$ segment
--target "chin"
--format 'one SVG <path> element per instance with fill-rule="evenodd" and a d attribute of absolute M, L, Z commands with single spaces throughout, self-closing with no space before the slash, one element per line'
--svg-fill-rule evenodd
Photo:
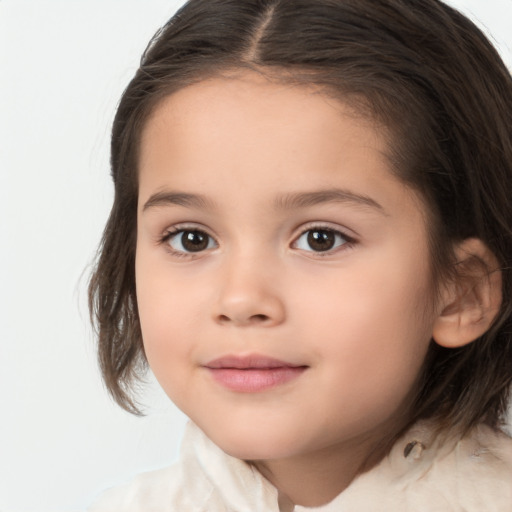
<path fill-rule="evenodd" d="M 199 425 L 210 439 L 226 453 L 229 455 L 242 460 L 265 460 L 285 458 L 291 456 L 297 447 L 293 445 L 293 439 L 289 433 L 283 432 L 269 431 L 265 429 L 259 428 L 259 425 L 243 428 L 239 425 L 233 425 L 234 428 L 222 428 L 218 429 L 203 427 Z"/>

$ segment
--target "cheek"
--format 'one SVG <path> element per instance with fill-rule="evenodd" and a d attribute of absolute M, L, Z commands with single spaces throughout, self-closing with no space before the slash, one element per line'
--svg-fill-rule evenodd
<path fill-rule="evenodd" d="M 179 407 L 185 406 L 180 400 L 190 391 L 191 384 L 190 377 L 190 363 L 193 359 L 193 348 L 189 341 L 194 334 L 194 323 L 187 312 L 188 302 L 183 298 L 177 301 L 175 291 L 157 282 L 151 287 L 151 281 L 144 281 L 143 285 L 139 287 L 137 294 L 139 303 L 139 311 L 144 349 L 148 364 L 157 380 L 170 399 Z"/>
<path fill-rule="evenodd" d="M 312 275 L 304 282 L 305 273 L 295 282 L 300 283 L 290 295 L 295 304 L 290 309 L 300 311 L 298 317 L 310 319 L 317 329 L 345 337 L 360 336 L 365 332 L 381 336 L 368 336 L 367 341 L 373 346 L 378 337 L 391 338 L 396 336 L 400 338 L 411 336 L 418 331 L 424 331 L 430 321 L 427 305 L 431 294 L 430 274 L 427 265 L 405 259 L 401 261 L 397 259 L 392 264 L 382 256 L 360 260 L 344 269 L 324 275 Z"/>
<path fill-rule="evenodd" d="M 399 263 L 393 266 L 364 264 L 360 272 L 353 266 L 350 272 L 335 279 L 308 300 L 308 308 L 297 311 L 299 316 L 310 320 L 302 326 L 306 338 L 319 340 L 314 349 L 318 360 L 330 370 L 325 375 L 334 389 L 348 388 L 359 390 L 355 395 L 357 400 L 367 397 L 372 400 L 377 393 L 383 401 L 394 400 L 404 396 L 412 387 L 422 366 L 431 337 L 432 321 L 425 309 L 430 292 L 429 273 L 425 265 Z"/>
<path fill-rule="evenodd" d="M 191 348 L 187 342 L 189 336 L 193 336 L 197 323 L 195 319 L 197 315 L 197 303 L 193 286 L 180 285 L 170 273 L 168 265 L 149 256 L 142 250 L 137 252 L 136 265 L 136 284 L 138 308 L 144 347 L 149 365 L 157 378 L 167 391 L 165 380 L 177 376 L 183 367 L 183 362 L 190 352 Z"/>

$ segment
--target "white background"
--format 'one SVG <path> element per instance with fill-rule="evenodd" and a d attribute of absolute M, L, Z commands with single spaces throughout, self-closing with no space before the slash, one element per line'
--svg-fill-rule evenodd
<path fill-rule="evenodd" d="M 109 210 L 112 194 L 108 165 L 109 131 L 116 103 L 137 66 L 139 57 L 150 37 L 183 2 L 177 0 L 43 1 L 0 0 L 0 415 L 0 509 L 4 512 L 69 512 L 83 510 L 100 490 L 124 480 L 137 472 L 169 464 L 175 458 L 185 419 L 152 383 L 147 391 L 147 416 L 141 419 L 130 416 L 112 403 L 103 389 L 95 362 L 94 343 L 88 323 L 85 297 L 88 268 Z M 475 18 L 492 35 L 508 65 L 512 67 L 512 0 L 459 0 L 451 2 Z"/>

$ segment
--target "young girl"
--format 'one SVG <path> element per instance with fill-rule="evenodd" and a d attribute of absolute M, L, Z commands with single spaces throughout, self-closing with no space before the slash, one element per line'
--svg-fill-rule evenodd
<path fill-rule="evenodd" d="M 512 77 L 482 33 L 460 13 L 436 0 L 190 0 L 151 41 L 138 71 L 121 98 L 112 133 L 112 171 L 116 196 L 90 287 L 90 302 L 99 333 L 99 358 L 108 389 L 123 408 L 138 412 L 129 388 L 148 364 L 168 395 L 191 418 L 177 466 L 141 476 L 128 485 L 107 492 L 91 510 L 95 512 L 148 511 L 394 511 L 512 511 L 512 441 L 502 432 L 512 376 Z"/>

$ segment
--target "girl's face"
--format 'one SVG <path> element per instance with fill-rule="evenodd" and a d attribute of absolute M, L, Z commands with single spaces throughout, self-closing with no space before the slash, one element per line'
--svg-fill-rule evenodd
<path fill-rule="evenodd" d="M 136 272 L 137 296 L 145 350 L 151 368 L 170 398 L 224 450 L 238 458 L 272 460 L 341 449 L 381 438 L 396 428 L 421 368 L 431 337 L 435 314 L 429 307 L 432 290 L 425 213 L 419 198 L 391 174 L 383 132 L 344 105 L 309 88 L 274 84 L 255 74 L 247 73 L 235 77 L 212 79 L 181 90 L 164 101 L 146 124 L 141 143 Z"/>

